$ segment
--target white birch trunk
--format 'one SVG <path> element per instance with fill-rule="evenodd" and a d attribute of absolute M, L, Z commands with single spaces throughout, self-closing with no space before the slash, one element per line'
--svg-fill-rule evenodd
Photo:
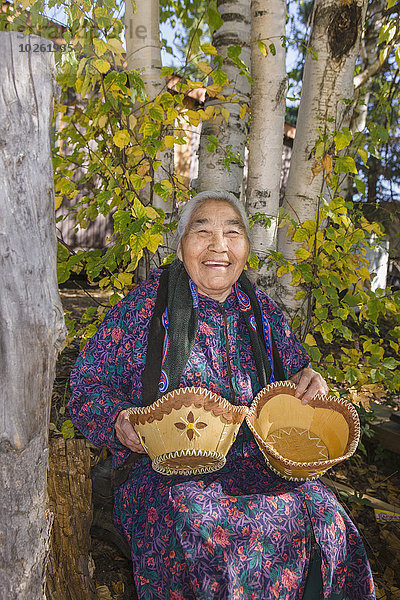
<path fill-rule="evenodd" d="M 125 30 L 128 70 L 138 70 L 144 83 L 146 93 L 151 102 L 165 88 L 165 82 L 161 77 L 161 69 L 162 65 L 159 26 L 159 0 L 137 0 L 135 12 L 133 8 L 132 0 L 125 0 Z M 158 154 L 157 159 L 161 161 L 161 166 L 154 173 L 154 183 L 160 182 L 165 179 L 170 179 L 173 173 L 173 150 L 165 149 Z M 144 203 L 151 202 L 154 207 L 162 209 L 166 214 L 165 222 L 171 221 L 174 207 L 172 198 L 166 201 L 155 194 L 152 195 L 148 185 L 140 194 Z M 168 247 L 171 243 L 167 236 L 165 242 L 166 248 L 160 248 L 159 253 L 161 260 L 171 251 Z"/>
<path fill-rule="evenodd" d="M 383 13 L 386 8 L 387 4 L 386 0 L 375 0 L 368 6 L 367 15 L 368 27 L 367 25 L 361 44 L 361 62 L 360 73 L 354 77 L 354 87 L 356 91 L 357 99 L 358 103 L 352 117 L 351 126 L 352 133 L 364 131 L 368 110 L 368 105 L 370 94 L 369 89 L 371 85 L 371 78 L 376 69 L 381 66 L 379 62 L 378 43 L 379 35 L 383 22 Z M 363 90 L 361 94 L 359 90 L 361 86 Z"/>
<path fill-rule="evenodd" d="M 319 136 L 318 129 L 322 127 L 329 137 L 335 129 L 340 129 L 345 119 L 349 119 L 348 106 L 342 101 L 353 97 L 353 82 L 355 63 L 359 49 L 360 38 L 364 23 L 367 0 L 356 0 L 350 3 L 344 3 L 340 0 L 315 0 L 311 32 L 310 45 L 317 53 L 318 59 L 314 61 L 309 53 L 306 58 L 302 91 L 290 170 L 283 206 L 287 214 L 298 223 L 315 218 L 320 196 L 324 189 L 323 172 L 313 177 L 312 170 L 314 162 L 313 151 Z M 290 285 L 291 275 L 280 277 L 279 294 L 281 298 L 281 303 L 291 316 L 301 310 L 301 301 L 294 299 L 297 289 Z M 285 227 L 278 230 L 278 249 L 287 259 L 294 260 L 298 245 L 288 238 Z"/>
<path fill-rule="evenodd" d="M 133 9 L 132 0 L 126 0 L 125 5 L 125 30 L 128 70 L 136 70 L 141 71 L 141 77 L 144 83 L 146 92 L 151 101 L 160 93 L 163 86 L 163 82 L 160 76 L 161 68 L 161 54 L 159 34 L 159 0 L 137 0 L 135 13 Z"/>
<path fill-rule="evenodd" d="M 216 107 L 221 106 L 230 111 L 228 123 L 220 114 L 213 120 L 203 122 L 199 150 L 199 172 L 195 186 L 200 191 L 215 189 L 229 191 L 239 197 L 242 191 L 243 165 L 234 162 L 230 165 L 230 174 L 223 162 L 229 145 L 232 153 L 239 156 L 242 163 L 244 163 L 245 149 L 248 127 L 248 118 L 240 119 L 240 107 L 242 103 L 249 104 L 250 96 L 250 84 L 245 76 L 241 75 L 238 68 L 227 58 L 222 68 L 229 78 L 229 85 L 224 86 L 222 93 L 227 96 L 234 94 L 239 103 L 225 101 L 214 98 L 208 98 L 205 103 L 205 108 L 211 105 Z M 218 0 L 217 5 L 224 23 L 215 33 L 213 37 L 213 43 L 219 53 L 226 58 L 228 46 L 240 45 L 242 49 L 240 56 L 241 60 L 249 67 L 250 63 L 250 37 L 251 21 L 250 0 Z M 206 148 L 209 135 L 217 137 L 219 141 L 218 149 L 210 154 Z"/>
<path fill-rule="evenodd" d="M 63 312 L 58 292 L 56 272 L 56 246 L 53 173 L 51 154 L 50 133 L 55 85 L 54 56 L 47 52 L 20 52 L 19 44 L 47 45 L 48 40 L 35 36 L 24 36 L 17 32 L 0 32 L 0 116 L 0 251 L 1 263 L 0 326 L 0 391 L 1 397 L 0 430 L 0 456 L 1 466 L 0 489 L 0 538 L 1 542 L 0 581 L 1 598 L 17 600 L 38 600 L 44 597 L 45 562 L 48 548 L 51 519 L 46 520 L 46 477 L 48 462 L 48 433 L 51 395 L 57 355 L 65 335 Z"/>
<path fill-rule="evenodd" d="M 282 38 L 285 34 L 286 10 L 286 0 L 252 0 L 251 70 L 253 82 L 253 91 L 251 103 L 251 123 L 249 141 L 249 151 L 247 197 L 248 214 L 262 213 L 272 221 L 269 230 L 261 224 L 255 223 L 252 228 L 252 247 L 257 256 L 263 260 L 271 250 L 276 250 L 282 160 L 287 79 L 285 64 L 285 49 L 282 45 Z M 256 284 L 265 289 L 271 286 L 271 272 L 264 267 L 256 274 Z M 264 57 L 258 45 L 259 41 L 265 44 L 268 54 Z M 275 56 L 270 48 L 271 43 L 275 49 Z"/>

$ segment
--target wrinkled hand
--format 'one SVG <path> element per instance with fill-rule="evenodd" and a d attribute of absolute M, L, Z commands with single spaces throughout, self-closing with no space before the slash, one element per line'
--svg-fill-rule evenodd
<path fill-rule="evenodd" d="M 127 410 L 122 410 L 119 414 L 115 423 L 115 429 L 117 437 L 121 443 L 127 447 L 134 452 L 142 453 L 146 453 L 146 452 L 141 444 L 138 436 L 127 415 Z"/>
<path fill-rule="evenodd" d="M 289 379 L 296 384 L 295 397 L 302 399 L 302 404 L 306 404 L 318 394 L 323 395 L 327 395 L 329 392 L 328 386 L 326 382 L 319 373 L 310 368 L 306 367 L 301 370 Z"/>

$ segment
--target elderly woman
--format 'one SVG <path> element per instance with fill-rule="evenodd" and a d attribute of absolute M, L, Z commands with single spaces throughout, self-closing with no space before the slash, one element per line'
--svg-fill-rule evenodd
<path fill-rule="evenodd" d="M 213 391 L 236 405 L 249 405 L 256 394 L 271 381 L 289 379 L 296 383 L 296 394 L 305 404 L 318 393 L 327 394 L 328 388 L 321 376 L 310 368 L 309 358 L 291 331 L 279 309 L 265 293 L 252 286 L 243 272 L 249 253 L 249 229 L 243 207 L 232 195 L 219 192 L 202 192 L 187 202 L 178 226 L 178 259 L 167 268 L 154 270 L 147 281 L 140 284 L 109 312 L 97 333 L 82 350 L 71 377 L 72 397 L 69 404 L 72 421 L 96 445 L 111 449 L 117 476 L 122 464 L 131 464 L 125 481 L 120 480 L 115 490 L 114 519 L 131 546 L 135 582 L 140 600 L 237 599 L 241 600 L 292 599 L 375 599 L 370 569 L 358 532 L 332 493 L 321 482 L 291 483 L 270 472 L 248 428 L 243 424 L 223 466 L 218 472 L 193 476 L 166 476 L 155 472 L 127 416 L 127 408 L 151 403 L 166 392 L 179 387 L 198 386 Z"/>

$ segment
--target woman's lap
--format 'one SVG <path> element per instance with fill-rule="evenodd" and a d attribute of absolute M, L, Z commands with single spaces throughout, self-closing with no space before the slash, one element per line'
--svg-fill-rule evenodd
<path fill-rule="evenodd" d="M 127 537 L 132 549 L 134 574 L 140 599 L 197 600 L 257 600 L 274 599 L 297 600 L 301 597 L 307 573 L 310 544 L 310 514 L 316 538 L 322 549 L 322 563 L 325 597 L 332 591 L 338 592 L 346 587 L 353 590 L 351 598 L 374 599 L 368 581 L 370 573 L 358 532 L 331 492 L 320 482 L 294 484 L 277 477 L 256 457 L 231 460 L 220 472 L 191 478 L 166 477 L 155 473 L 148 462 L 136 468 L 136 475 L 119 489 L 116 496 L 115 513 L 117 523 Z"/>

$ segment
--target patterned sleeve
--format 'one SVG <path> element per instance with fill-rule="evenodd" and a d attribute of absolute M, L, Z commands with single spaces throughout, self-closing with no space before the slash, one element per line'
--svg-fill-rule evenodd
<path fill-rule="evenodd" d="M 282 359 L 284 369 L 287 379 L 305 367 L 311 367 L 310 357 L 309 356 L 292 331 L 288 323 L 282 312 L 273 300 L 262 291 L 258 289 L 255 289 L 257 296 L 269 321 L 273 333 L 277 348 Z"/>
<path fill-rule="evenodd" d="M 141 376 L 144 366 L 148 332 L 158 286 L 158 276 L 152 276 L 149 280 L 139 285 L 108 312 L 103 322 L 96 333 L 83 348 L 71 373 L 70 382 L 72 393 L 68 406 L 71 418 L 75 426 L 96 446 L 105 446 L 122 458 L 128 450 L 116 439 L 114 427 L 116 419 L 120 411 L 134 405 L 141 405 Z"/>

